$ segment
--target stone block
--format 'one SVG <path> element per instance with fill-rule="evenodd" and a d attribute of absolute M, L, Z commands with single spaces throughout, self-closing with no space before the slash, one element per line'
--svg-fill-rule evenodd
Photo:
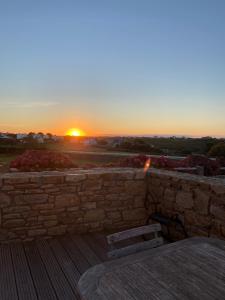
<path fill-rule="evenodd" d="M 216 238 L 220 237 L 221 233 L 221 221 L 217 220 L 214 219 L 212 223 L 212 226 L 210 230 L 210 237 L 218 237 Z"/>
<path fill-rule="evenodd" d="M 25 224 L 25 220 L 23 219 L 10 219 L 6 221 L 4 221 L 3 226 L 5 228 L 12 228 L 22 226 Z"/>
<path fill-rule="evenodd" d="M 168 188 L 166 188 L 164 194 L 164 198 L 166 202 L 168 200 L 175 201 L 176 194 L 175 190 Z"/>
<path fill-rule="evenodd" d="M 107 219 L 115 221 L 121 221 L 122 219 L 121 213 L 117 211 L 112 211 L 114 212 L 107 212 Z"/>
<path fill-rule="evenodd" d="M 2 218 L 5 220 L 12 219 L 20 219 L 21 218 L 21 214 L 15 213 L 10 213 L 8 214 L 3 214 Z"/>
<path fill-rule="evenodd" d="M 31 189 L 25 190 L 26 191 L 21 193 L 30 194 L 43 194 L 46 192 L 42 189 L 38 188 L 39 189 L 35 188 L 37 189 Z"/>
<path fill-rule="evenodd" d="M 38 218 L 39 223 L 40 222 L 57 220 L 57 216 L 55 215 L 39 215 Z"/>
<path fill-rule="evenodd" d="M 13 174 L 12 176 L 4 179 L 4 184 L 7 185 L 13 185 L 20 184 L 29 183 L 29 177 L 23 177 L 22 175 L 13 177 Z"/>
<path fill-rule="evenodd" d="M 210 216 L 206 216 L 200 215 L 199 214 L 194 212 L 190 210 L 191 211 L 186 210 L 184 214 L 185 226 L 187 225 L 198 226 L 200 228 L 207 228 L 207 229 L 211 228 L 212 224 L 212 218 Z"/>
<path fill-rule="evenodd" d="M 50 203 L 42 203 L 38 204 L 32 204 L 31 206 L 33 210 L 52 210 L 54 208 L 54 204 Z"/>
<path fill-rule="evenodd" d="M 32 183 L 27 183 L 25 184 L 20 184 L 14 185 L 14 187 L 16 190 L 20 190 L 33 189 L 38 189 L 39 187 L 39 185 Z"/>
<path fill-rule="evenodd" d="M 160 198 L 161 200 L 164 194 L 164 190 L 165 190 L 163 186 L 151 186 L 153 187 L 149 187 L 149 194 L 154 195 L 155 198 L 159 200 Z"/>
<path fill-rule="evenodd" d="M 49 236 L 62 235 L 66 233 L 66 230 L 67 226 L 65 225 L 58 225 L 60 226 L 55 226 L 48 229 L 47 231 Z"/>
<path fill-rule="evenodd" d="M 46 234 L 47 232 L 48 231 L 44 228 L 35 228 L 37 229 L 32 229 L 28 230 L 28 236 L 33 237 L 41 236 Z"/>
<path fill-rule="evenodd" d="M 92 191 L 100 190 L 102 186 L 102 181 L 97 179 L 98 180 L 86 180 L 83 184 L 83 190 L 94 190 Z"/>
<path fill-rule="evenodd" d="M 136 208 L 144 207 L 145 199 L 145 197 L 137 196 L 135 196 L 133 200 L 133 207 Z"/>
<path fill-rule="evenodd" d="M 72 205 L 79 205 L 80 201 L 78 197 L 73 194 L 59 194 L 61 195 L 57 195 L 55 199 L 55 207 L 57 208 L 68 207 Z"/>
<path fill-rule="evenodd" d="M 11 191 L 7 191 L 7 195 L 11 196 L 15 196 L 24 194 L 25 192 L 22 190 L 15 190 Z"/>
<path fill-rule="evenodd" d="M 145 193 L 145 185 L 143 181 L 126 181 L 124 185 L 125 189 L 126 192 L 130 194 L 128 195 L 138 195 L 142 194 L 141 195 Z"/>
<path fill-rule="evenodd" d="M 96 209 L 96 202 L 84 202 L 86 203 L 82 203 L 81 208 L 90 209 L 91 210 L 92 209 Z"/>
<path fill-rule="evenodd" d="M 14 190 L 14 186 L 10 185 L 5 185 L 1 187 L 1 190 L 4 191 L 13 191 Z"/>
<path fill-rule="evenodd" d="M 146 174 L 143 170 L 142 168 L 141 170 L 137 170 L 135 173 L 134 179 L 137 180 L 144 180 L 146 176 Z"/>
<path fill-rule="evenodd" d="M 101 221 L 105 219 L 105 213 L 103 209 L 92 209 L 94 210 L 90 210 L 85 213 L 84 217 L 84 221 L 87 222 L 92 222 Z"/>
<path fill-rule="evenodd" d="M 121 195 L 115 194 L 108 194 L 106 195 L 105 196 L 105 200 L 108 201 L 114 201 L 119 200 L 120 196 Z"/>
<path fill-rule="evenodd" d="M 39 176 L 29 175 L 29 182 L 33 183 L 40 184 L 40 183 L 41 179 L 40 181 L 41 177 Z"/>
<path fill-rule="evenodd" d="M 150 187 L 155 186 L 161 186 L 162 184 L 160 179 L 159 178 L 155 178 L 149 177 L 148 180 L 148 185 L 149 183 Z"/>
<path fill-rule="evenodd" d="M 135 170 L 122 171 L 124 170 L 122 168 L 121 171 L 115 172 L 116 180 L 132 180 L 134 179 L 135 171 Z"/>
<path fill-rule="evenodd" d="M 55 226 L 59 223 L 58 222 L 57 220 L 49 220 L 51 221 L 47 221 L 43 222 L 44 227 L 47 228 Z"/>
<path fill-rule="evenodd" d="M 11 201 L 10 197 L 6 194 L 5 193 L 1 193 L 0 191 L 0 208 L 6 207 L 10 205 Z"/>
<path fill-rule="evenodd" d="M 28 217 L 26 220 L 26 225 L 29 229 L 30 226 L 37 225 L 39 224 L 38 219 L 38 217 L 36 216 L 32 217 Z"/>
<path fill-rule="evenodd" d="M 112 181 L 103 181 L 103 187 L 113 187 L 117 185 L 119 183 L 121 183 L 114 180 L 110 180 Z M 124 180 L 123 183 L 124 185 Z"/>
<path fill-rule="evenodd" d="M 67 211 L 70 212 L 75 212 L 80 210 L 82 206 L 82 203 L 81 206 L 72 206 L 67 208 Z"/>
<path fill-rule="evenodd" d="M 40 210 L 39 213 L 41 215 L 45 215 L 43 216 L 50 215 L 59 215 L 64 212 L 65 212 L 66 209 L 64 208 L 58 208 L 46 209 L 44 208 Z"/>
<path fill-rule="evenodd" d="M 223 194 L 225 195 L 225 184 L 212 184 L 211 186 L 211 190 L 216 194 L 220 195 Z"/>
<path fill-rule="evenodd" d="M 210 196 L 209 192 L 205 191 L 203 191 L 200 189 L 195 189 L 194 192 L 194 210 L 196 210 L 199 214 L 208 215 L 209 211 L 209 204 Z"/>
<path fill-rule="evenodd" d="M 94 172 L 91 172 L 87 174 L 86 175 L 88 179 L 94 180 L 102 178 L 102 177 L 104 173 L 102 175 L 102 172 L 92 171 Z"/>
<path fill-rule="evenodd" d="M 18 206 L 12 206 L 3 208 L 3 212 L 4 214 L 7 213 L 20 213 L 27 212 L 31 210 L 30 206 L 20 205 Z"/>
<path fill-rule="evenodd" d="M 211 205 L 210 207 L 210 211 L 211 215 L 212 215 L 217 219 L 222 221 L 225 222 L 225 206 L 221 206 Z"/>
<path fill-rule="evenodd" d="M 193 208 L 194 202 L 193 198 L 193 194 L 190 192 L 178 191 L 176 197 L 176 202 L 177 208 L 184 209 L 189 209 Z"/>
<path fill-rule="evenodd" d="M 145 208 L 139 208 L 135 209 L 132 209 L 124 211 L 123 212 L 123 218 L 125 221 L 140 220 L 145 220 L 146 216 L 147 216 L 147 212 Z"/>
<path fill-rule="evenodd" d="M 86 179 L 86 175 L 84 174 L 68 174 L 67 176 L 66 174 L 65 181 L 70 183 L 71 182 L 75 183 L 77 182 L 84 181 Z"/>
<path fill-rule="evenodd" d="M 58 188 L 49 188 L 51 189 L 47 189 L 43 190 L 46 192 L 44 193 L 51 194 L 56 194 L 60 192 L 60 189 Z"/>
<path fill-rule="evenodd" d="M 103 173 L 102 176 L 101 176 L 104 181 L 104 185 L 107 186 L 108 184 L 109 183 L 115 181 L 117 178 L 117 173 L 114 173 L 110 172 L 108 173 Z"/>
<path fill-rule="evenodd" d="M 42 185 L 43 184 L 52 184 L 52 183 L 56 184 L 60 184 L 64 183 L 64 180 L 65 176 L 60 174 L 58 175 L 43 175 L 41 178 Z"/>
<path fill-rule="evenodd" d="M 15 196 L 14 200 L 15 204 L 19 205 L 24 204 L 33 204 L 46 203 L 48 199 L 48 194 L 27 194 L 25 195 L 21 195 Z"/>

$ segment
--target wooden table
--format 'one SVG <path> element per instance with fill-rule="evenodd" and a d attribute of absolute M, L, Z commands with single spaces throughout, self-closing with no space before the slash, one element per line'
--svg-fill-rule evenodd
<path fill-rule="evenodd" d="M 112 261 L 98 265 L 88 270 L 81 278 L 79 282 L 78 287 L 81 297 L 86 300 L 109 299 L 117 300 L 122 299 L 126 300 L 143 299 L 160 299 L 199 300 L 216 299 L 220 300 L 225 299 L 225 241 L 208 238 L 192 238 L 170 244 Z"/>

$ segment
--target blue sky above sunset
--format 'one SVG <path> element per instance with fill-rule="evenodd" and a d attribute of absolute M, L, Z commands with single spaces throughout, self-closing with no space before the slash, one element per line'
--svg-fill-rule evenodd
<path fill-rule="evenodd" d="M 0 131 L 20 132 L 39 131 L 63 134 L 70 128 L 80 128 L 89 135 L 119 134 L 160 134 L 203 136 L 208 135 L 225 137 L 225 1 L 221 0 L 116 0 L 110 1 L 91 0 L 87 1 L 63 0 L 0 0 Z"/>

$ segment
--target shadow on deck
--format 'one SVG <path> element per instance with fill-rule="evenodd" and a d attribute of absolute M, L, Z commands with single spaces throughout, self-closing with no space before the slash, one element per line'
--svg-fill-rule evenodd
<path fill-rule="evenodd" d="M 66 236 L 51 240 L 41 240 L 33 242 L 21 243 L 0 246 L 0 300 L 15 300 L 13 299 L 30 300 L 40 299 L 46 300 L 59 299 L 61 300 L 80 299 L 77 290 L 77 284 L 81 275 L 92 266 L 107 260 L 107 253 L 108 249 L 106 239 L 104 234 L 96 233 L 95 234 L 77 235 Z"/>

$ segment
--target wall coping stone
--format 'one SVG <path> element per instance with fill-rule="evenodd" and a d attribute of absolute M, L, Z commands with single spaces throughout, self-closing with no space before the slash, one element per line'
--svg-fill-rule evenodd
<path fill-rule="evenodd" d="M 150 168 L 147 173 L 147 175 L 151 175 L 154 176 L 154 175 L 163 177 L 163 176 L 172 178 L 177 179 L 188 181 L 194 181 L 198 183 L 206 183 L 210 185 L 224 185 L 225 187 L 225 179 L 223 178 L 219 178 L 202 176 L 198 175 L 183 173 L 175 171 L 170 171 L 162 169 L 160 169 Z"/>
<path fill-rule="evenodd" d="M 14 172 L 4 173 L 0 174 L 0 181 L 1 179 L 16 178 L 25 178 L 36 177 L 55 176 L 65 176 L 70 175 L 87 174 L 97 174 L 126 173 L 132 172 L 135 173 L 142 173 L 143 171 L 142 169 L 132 168 L 96 168 L 94 169 L 71 169 L 67 171 L 51 171 L 31 172 Z"/>
<path fill-rule="evenodd" d="M 91 174 L 95 175 L 104 174 L 122 174 L 133 173 L 144 174 L 143 169 L 131 168 L 97 168 L 93 169 L 71 169 L 67 171 L 53 171 L 31 172 L 26 172 L 4 173 L 0 175 L 0 181 L 2 180 L 14 178 L 24 178 L 22 179 L 30 178 L 34 178 L 49 177 L 54 176 L 65 177 L 69 175 L 87 175 Z M 163 176 L 181 180 L 194 181 L 198 183 L 207 183 L 211 185 L 225 185 L 225 179 L 221 178 L 209 177 L 191 174 L 176 172 L 178 171 L 171 171 L 160 169 L 150 168 L 147 173 L 147 175 L 158 176 Z"/>

